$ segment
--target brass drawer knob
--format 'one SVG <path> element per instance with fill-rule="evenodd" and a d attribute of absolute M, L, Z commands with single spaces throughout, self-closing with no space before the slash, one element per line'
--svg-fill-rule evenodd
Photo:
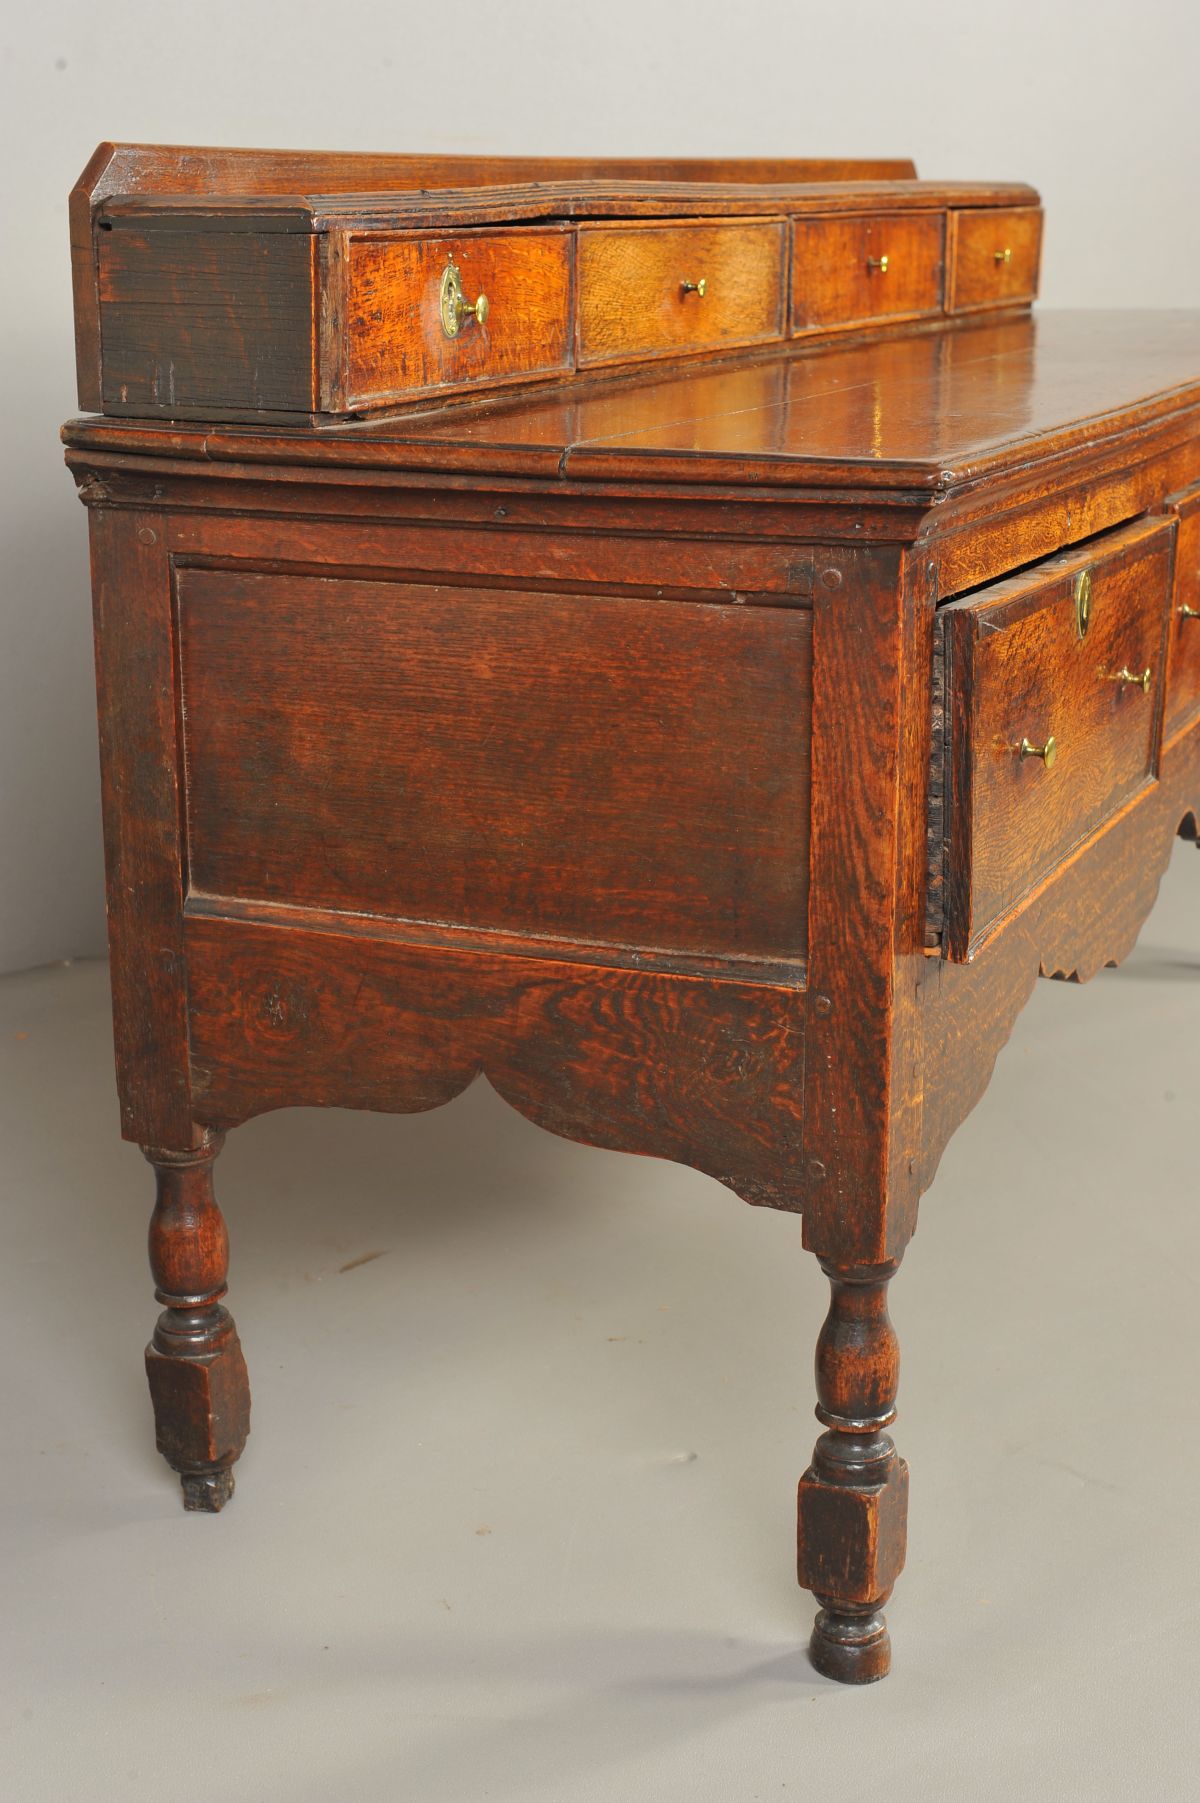
<path fill-rule="evenodd" d="M 457 336 L 466 322 L 473 318 L 480 327 L 485 326 L 489 313 L 489 301 L 482 291 L 473 303 L 467 301 L 462 286 L 461 273 L 455 264 L 449 263 L 442 275 L 440 290 L 440 312 L 442 328 L 446 336 L 452 338 Z"/>
<path fill-rule="evenodd" d="M 682 294 L 695 293 L 701 298 L 705 297 L 707 286 L 707 279 L 702 277 L 699 281 L 681 280 L 680 287 Z"/>
<path fill-rule="evenodd" d="M 1020 759 L 1033 758 L 1040 759 L 1047 770 L 1052 769 L 1056 760 L 1058 749 L 1057 742 L 1054 736 L 1050 734 L 1042 746 L 1035 746 L 1027 737 L 1023 737 L 1018 748 Z"/>
<path fill-rule="evenodd" d="M 889 257 L 886 253 L 878 257 L 867 257 L 867 268 L 869 272 L 876 271 L 885 276 L 889 267 Z"/>
<path fill-rule="evenodd" d="M 1132 672 L 1125 666 L 1119 671 L 1110 675 L 1107 679 L 1118 683 L 1124 691 L 1125 687 L 1133 687 L 1140 688 L 1143 693 L 1149 695 L 1152 677 L 1151 667 L 1146 667 L 1142 672 Z"/>
<path fill-rule="evenodd" d="M 1200 619 L 1200 609 L 1193 608 L 1187 604 L 1182 604 L 1179 609 L 1180 617 L 1185 620 L 1192 619 Z"/>
<path fill-rule="evenodd" d="M 1012 248 L 1007 246 L 1002 249 L 997 249 L 994 254 L 995 262 L 999 265 L 1007 265 L 1011 263 L 1012 257 Z"/>

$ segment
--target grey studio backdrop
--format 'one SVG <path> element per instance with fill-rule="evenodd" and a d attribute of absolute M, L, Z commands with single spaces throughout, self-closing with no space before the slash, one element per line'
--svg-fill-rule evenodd
<path fill-rule="evenodd" d="M 923 176 L 1028 179 L 1040 188 L 1048 211 L 1042 297 L 1045 306 L 1174 307 L 1200 303 L 1200 212 L 1194 204 L 1200 125 L 1193 92 L 1200 60 L 1200 8 L 1191 0 L 1012 3 L 1001 11 L 951 3 L 746 4 L 556 3 L 413 5 L 394 0 L 264 2 L 211 0 L 198 9 L 140 0 L 104 7 L 71 1 L 6 9 L 0 42 L 6 269 L 0 299 L 7 424 L 0 453 L 0 971 L 104 950 L 102 862 L 93 702 L 85 520 L 62 464 L 56 430 L 75 407 L 66 207 L 67 192 L 100 139 L 400 150 L 646 154 L 913 155 Z"/>

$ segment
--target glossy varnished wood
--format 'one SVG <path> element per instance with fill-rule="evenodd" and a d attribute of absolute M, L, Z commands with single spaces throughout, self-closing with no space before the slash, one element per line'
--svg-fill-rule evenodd
<path fill-rule="evenodd" d="M 851 274 L 876 239 L 872 223 L 826 217 L 806 259 L 812 332 L 941 309 L 941 255 L 949 206 L 979 213 L 1037 198 L 1025 187 L 870 178 L 870 167 L 716 164 L 692 171 L 583 164 L 399 159 L 395 188 L 381 187 L 387 159 L 361 159 L 364 188 L 322 192 L 324 179 L 357 169 L 357 160 L 264 153 L 261 178 L 250 153 L 189 153 L 176 171 L 169 158 L 102 146 L 75 190 L 73 228 L 80 400 L 112 414 L 262 420 L 351 416 L 442 389 L 520 381 L 579 364 L 625 363 L 771 340 L 785 331 L 789 219 L 877 210 L 899 257 L 897 279 L 862 287 Z M 472 272 L 471 293 L 503 289 L 505 322 L 493 343 L 488 329 L 439 339 L 435 288 L 460 239 L 475 236 L 480 268 Z M 939 244 L 934 299 L 926 294 L 923 245 Z M 570 277 L 578 235 L 584 272 L 578 317 Z M 841 278 L 823 283 L 827 244 L 840 249 Z M 555 261 L 537 223 L 563 234 Z M 279 185 L 286 169 L 296 172 L 296 191 Z M 231 188 L 232 170 L 241 166 L 245 186 Z M 206 168 L 215 186 L 197 185 Z"/>
<path fill-rule="evenodd" d="M 962 960 L 1084 840 L 1152 779 L 1160 718 L 1174 533 L 1170 520 L 1159 518 L 1114 532 L 946 607 L 938 622 L 945 663 L 944 704 L 948 723 L 945 772 L 946 941 L 949 954 Z M 1075 589 L 1082 579 L 1090 585 L 1083 632 Z"/>
<path fill-rule="evenodd" d="M 447 1102 L 480 1073 L 531 1120 L 588 1143 L 670 1157 L 711 1173 L 745 1200 L 800 1213 L 831 1283 L 830 1314 L 817 1342 L 820 1437 L 799 1491 L 799 1571 L 822 1605 L 812 1644 L 817 1669 L 845 1682 L 882 1677 L 891 1656 L 881 1610 L 904 1561 L 907 1475 L 891 1441 L 899 1352 L 885 1295 L 916 1225 L 918 1203 L 1038 975 L 1087 976 L 1122 956 L 1151 904 L 1175 834 L 1200 829 L 1200 707 L 1193 707 L 1185 555 L 1200 489 L 1200 325 L 1195 317 L 971 315 L 835 348 L 802 344 L 335 426 L 83 420 L 67 428 L 68 456 L 92 515 L 107 855 L 122 1129 L 146 1148 L 160 1177 L 151 1256 L 164 1309 L 148 1359 L 161 1443 L 194 1506 L 219 1506 L 245 1435 L 248 1401 L 236 1335 L 223 1306 L 225 1240 L 210 1169 L 219 1137 L 270 1108 L 315 1105 L 412 1110 Z M 287 161 L 267 167 L 257 190 L 231 196 L 246 225 L 296 210 L 334 239 L 391 219 L 393 234 L 440 232 L 393 169 L 363 165 L 363 194 L 339 201 L 292 193 Z M 1017 805 L 987 789 L 989 749 L 1037 702 L 1063 713 L 1063 763 Z M 913 240 L 980 197 L 844 182 L 821 217 L 895 213 Z M 509 165 L 458 197 L 446 245 L 493 230 L 520 191 L 531 208 L 522 231 L 565 196 L 546 192 Z M 215 169 L 234 186 L 237 153 L 184 169 L 165 231 L 210 231 Z M 756 195 L 711 185 L 675 199 L 696 220 L 787 216 L 769 182 Z M 112 234 L 137 231 L 158 176 L 132 152 Z M 1087 565 L 1094 603 L 1086 641 L 1063 637 L 1075 573 Z M 587 219 L 632 204 L 620 182 L 576 190 Z M 953 879 L 931 909 L 931 846 L 959 847 Z M 1106 667 L 1151 667 L 1150 693 L 1110 684 Z M 1030 193 L 992 192 L 979 205 L 1023 213 Z M 1001 272 L 980 306 L 1011 304 Z"/>
<path fill-rule="evenodd" d="M 881 213 L 862 217 L 800 220 L 793 225 L 792 330 L 798 334 L 835 327 L 847 328 L 889 319 L 907 319 L 940 313 L 942 308 L 945 228 L 943 214 L 911 215 Z"/>
<path fill-rule="evenodd" d="M 680 226 L 596 227 L 579 232 L 579 362 L 584 366 L 658 355 L 725 348 L 781 338 L 784 328 L 786 282 L 786 225 L 781 221 L 747 224 L 691 222 Z"/>
<path fill-rule="evenodd" d="M 959 312 L 1030 301 L 1037 294 L 1043 224 L 1041 208 L 1029 207 L 997 209 L 951 209 L 948 222 L 947 308 Z"/>
<path fill-rule="evenodd" d="M 188 778 L 189 884 L 200 893 L 603 946 L 624 960 L 744 960 L 778 967 L 802 961 L 806 921 L 810 619 L 806 611 L 578 593 L 183 568 L 177 576 L 183 749 Z"/>
<path fill-rule="evenodd" d="M 345 373 L 339 388 L 333 357 L 321 406 L 332 412 L 376 407 L 386 400 L 417 396 L 439 387 L 489 384 L 565 370 L 571 361 L 573 236 L 560 229 L 540 228 L 496 233 L 471 231 L 449 237 L 363 239 L 346 233 L 339 250 L 344 262 Z M 443 274 L 451 262 L 459 269 L 465 295 L 473 304 L 482 293 L 489 303 L 485 323 L 468 320 L 454 337 L 443 330 L 440 299 Z"/>

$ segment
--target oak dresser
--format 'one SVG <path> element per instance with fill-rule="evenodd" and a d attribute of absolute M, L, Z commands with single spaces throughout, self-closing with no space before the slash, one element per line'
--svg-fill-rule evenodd
<path fill-rule="evenodd" d="M 91 531 L 116 1049 L 122 1126 L 158 1173 L 149 1249 L 162 1312 L 146 1355 L 159 1444 L 195 1510 L 222 1507 L 249 1427 L 247 1376 L 226 1296 L 227 1241 L 211 1175 L 226 1130 L 263 1110 L 298 1105 L 417 1111 L 451 1100 L 481 1072 L 521 1112 L 560 1135 L 695 1165 L 747 1202 L 795 1212 L 832 1285 L 816 1370 L 820 1437 L 799 1489 L 799 1577 L 820 1602 L 811 1656 L 829 1677 L 863 1683 L 889 1669 L 884 1605 L 904 1562 L 908 1473 L 891 1440 L 899 1358 L 885 1300 L 945 1143 L 974 1104 L 1038 974 L 1084 979 L 1129 950 L 1177 836 L 1200 826 L 1200 314 L 1034 315 L 1043 213 L 1025 186 L 922 183 L 904 162 L 627 162 L 331 155 L 102 145 L 70 199 L 81 416 L 63 432 Z"/>

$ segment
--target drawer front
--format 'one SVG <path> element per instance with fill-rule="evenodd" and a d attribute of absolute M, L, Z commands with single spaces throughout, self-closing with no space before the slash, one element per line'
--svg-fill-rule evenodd
<path fill-rule="evenodd" d="M 1200 483 L 1174 499 L 1171 508 L 1178 520 L 1173 601 L 1171 609 L 1164 722 L 1164 739 L 1195 722 L 1200 714 Z"/>
<path fill-rule="evenodd" d="M 578 246 L 579 301 L 579 361 L 582 366 L 764 342 L 782 337 L 784 325 L 786 227 L 783 221 L 750 224 L 697 223 L 681 226 L 581 228 Z"/>
<path fill-rule="evenodd" d="M 558 371 L 570 366 L 571 261 L 572 235 L 567 229 L 527 229 L 496 233 L 464 233 L 457 236 L 385 239 L 349 238 L 346 248 L 347 332 L 346 407 L 378 402 L 386 396 L 497 382 Z M 447 271 L 456 270 L 464 307 L 449 313 L 454 335 L 447 330 L 446 315 L 453 298 Z M 480 319 L 464 310 L 485 296 Z"/>
<path fill-rule="evenodd" d="M 1153 778 L 1163 675 L 1174 524 L 1160 519 L 1134 524 L 944 608 L 938 622 L 944 665 L 948 756 L 945 774 L 945 950 L 955 960 L 967 961 L 1009 914 L 1064 862 L 1072 850 Z"/>
<path fill-rule="evenodd" d="M 795 334 L 886 319 L 938 314 L 942 309 L 945 218 L 941 213 L 799 220 L 793 226 L 792 327 Z"/>
<path fill-rule="evenodd" d="M 952 211 L 949 217 L 949 256 L 948 311 L 955 312 L 1032 301 L 1037 294 L 1043 217 L 1040 207 L 1013 209 L 973 209 Z"/>

